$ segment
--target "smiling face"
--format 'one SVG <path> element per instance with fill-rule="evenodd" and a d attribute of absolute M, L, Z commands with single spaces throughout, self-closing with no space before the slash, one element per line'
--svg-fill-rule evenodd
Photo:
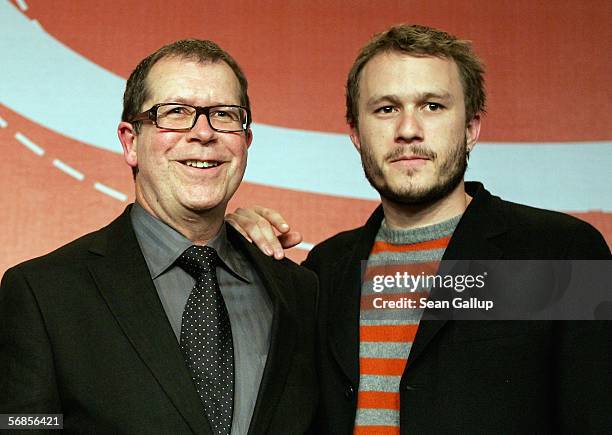
<path fill-rule="evenodd" d="M 351 138 L 360 153 L 366 177 L 384 200 L 402 204 L 429 204 L 463 189 L 462 179 L 466 168 L 466 151 L 473 147 L 478 137 L 480 123 L 478 116 L 466 123 L 464 95 L 457 66 L 453 61 L 435 57 L 417 57 L 393 52 L 377 54 L 363 68 L 359 82 L 358 127 L 352 127 Z"/>
<path fill-rule="evenodd" d="M 184 222 L 193 221 L 203 215 L 222 217 L 228 202 L 240 184 L 246 167 L 248 147 L 251 141 L 251 132 L 225 133 L 214 131 L 210 126 L 205 116 L 201 114 L 191 131 L 171 131 L 159 129 L 151 122 L 143 122 L 140 133 L 136 134 L 131 123 L 122 122 L 119 126 L 119 136 L 123 145 L 126 162 L 133 167 L 139 167 L 135 180 L 137 202 L 151 214 L 177 229 L 182 227 Z M 141 110 L 147 110 L 156 103 L 177 102 L 198 106 L 240 105 L 240 92 L 238 80 L 232 70 L 225 62 L 201 63 L 181 58 L 171 57 L 160 60 L 152 67 L 146 79 L 148 96 Z"/>

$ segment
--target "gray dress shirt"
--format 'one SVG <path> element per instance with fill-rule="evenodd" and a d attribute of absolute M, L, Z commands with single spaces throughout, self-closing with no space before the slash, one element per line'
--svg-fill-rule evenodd
<path fill-rule="evenodd" d="M 273 313 L 272 304 L 264 286 L 255 270 L 242 253 L 233 248 L 227 239 L 225 223 L 220 231 L 207 245 L 216 250 L 222 263 L 216 270 L 221 292 L 228 310 L 232 331 L 234 352 L 235 374 L 235 387 L 233 420 L 231 433 L 235 435 L 246 434 L 251 420 L 270 344 L 270 335 Z M 136 203 L 131 211 L 131 218 L 138 241 L 163 307 L 178 341 L 180 341 L 180 334 L 182 315 L 189 295 L 195 283 L 195 279 L 175 264 L 176 259 L 193 243 L 174 229 L 152 216 Z"/>

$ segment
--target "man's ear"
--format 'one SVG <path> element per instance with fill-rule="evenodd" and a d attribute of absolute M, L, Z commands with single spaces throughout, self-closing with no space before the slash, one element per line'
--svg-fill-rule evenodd
<path fill-rule="evenodd" d="M 123 149 L 124 158 L 126 162 L 130 167 L 134 168 L 138 166 L 137 151 L 137 144 L 138 136 L 132 124 L 127 122 L 119 122 L 117 133 Z"/>
<path fill-rule="evenodd" d="M 361 143 L 357 126 L 355 124 L 351 124 L 350 127 L 350 138 L 353 144 L 359 153 L 361 150 Z"/>
<path fill-rule="evenodd" d="M 467 123 L 466 130 L 466 141 L 467 151 L 470 152 L 474 147 L 479 137 L 480 131 L 481 121 L 481 117 L 478 113 Z"/>
<path fill-rule="evenodd" d="M 246 133 L 246 140 L 247 148 L 250 147 L 251 144 L 253 139 L 253 136 L 251 128 L 248 128 L 245 133 Z"/>

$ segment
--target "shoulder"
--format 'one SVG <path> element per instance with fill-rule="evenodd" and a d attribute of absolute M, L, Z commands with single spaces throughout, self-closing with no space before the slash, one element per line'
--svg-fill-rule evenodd
<path fill-rule="evenodd" d="M 89 260 L 98 256 L 97 254 L 105 250 L 107 246 L 112 245 L 113 241 L 110 238 L 113 229 L 125 224 L 120 217 L 106 226 L 100 229 L 82 236 L 46 254 L 23 262 L 7 270 L 4 276 L 9 276 L 13 274 L 26 276 L 33 280 L 44 280 L 53 277 L 53 281 L 57 281 L 61 276 L 74 276 L 83 273 Z M 124 240 L 117 240 L 117 243 L 122 243 Z"/>
<path fill-rule="evenodd" d="M 88 255 L 88 248 L 91 244 L 98 237 L 98 232 L 94 232 L 85 235 L 74 240 L 65 245 L 60 247 L 49 253 L 23 262 L 11 268 L 6 272 L 17 271 L 28 273 L 35 271 L 56 270 L 64 268 L 76 268 Z"/>
<path fill-rule="evenodd" d="M 317 278 L 315 274 L 309 270 L 299 265 L 286 257 L 281 260 L 277 260 L 264 254 L 252 243 L 230 225 L 227 225 L 227 232 L 228 240 L 233 248 L 251 264 L 255 271 L 264 276 L 269 275 L 276 277 L 276 281 L 282 286 L 289 282 L 293 282 L 293 287 L 300 288 L 310 288 L 316 290 L 317 284 Z"/>
<path fill-rule="evenodd" d="M 508 240 L 513 240 L 515 245 L 521 244 L 533 250 L 537 245 L 540 250 L 546 254 L 571 259 L 585 259 L 606 258 L 610 256 L 610 250 L 602 234 L 590 224 L 578 218 L 564 213 L 532 207 L 503 200 L 496 197 L 492 197 L 491 205 L 502 211 L 507 221 L 510 230 L 507 236 Z"/>
<path fill-rule="evenodd" d="M 341 261 L 353 250 L 358 242 L 363 236 L 366 227 L 360 227 L 341 232 L 319 243 L 312 248 L 303 264 L 307 268 L 318 271 L 323 265 L 332 265 Z"/>
<path fill-rule="evenodd" d="M 296 263 L 290 259 L 286 258 L 281 259 L 283 260 L 273 260 L 274 265 L 282 275 L 290 274 L 299 280 L 305 280 L 309 283 L 316 283 L 317 277 L 312 271 L 305 267 Z"/>
<path fill-rule="evenodd" d="M 341 232 L 325 240 L 314 246 L 310 253 L 313 255 L 324 255 L 328 253 L 337 251 L 339 249 L 351 247 L 355 245 L 361 236 L 364 230 L 364 227 L 359 227 L 353 229 Z"/>

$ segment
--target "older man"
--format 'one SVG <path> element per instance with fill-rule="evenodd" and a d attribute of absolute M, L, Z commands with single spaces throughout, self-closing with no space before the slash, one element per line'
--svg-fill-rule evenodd
<path fill-rule="evenodd" d="M 0 294 L 0 414 L 62 413 L 64 429 L 76 433 L 183 433 L 218 434 L 303 433 L 309 427 L 317 399 L 314 352 L 315 308 L 317 297 L 316 276 L 288 261 L 279 263 L 269 259 L 223 222 L 226 206 L 240 184 L 247 162 L 247 149 L 252 141 L 250 108 L 245 77 L 235 60 L 212 41 L 185 40 L 166 45 L 140 62 L 127 81 L 122 119 L 117 130 L 126 161 L 134 171 L 136 203 L 106 227 L 83 237 L 47 255 L 18 265 L 4 274 Z"/>
<path fill-rule="evenodd" d="M 423 309 L 381 310 L 372 286 L 372 275 L 390 270 L 417 276 L 435 275 L 441 260 L 534 260 L 610 259 L 610 252 L 602 236 L 588 224 L 570 216 L 511 203 L 491 195 L 480 183 L 463 183 L 468 157 L 478 139 L 485 102 L 483 67 L 468 43 L 439 30 L 415 25 L 401 25 L 375 36 L 359 53 L 347 81 L 347 117 L 351 130 L 351 140 L 360 154 L 367 179 L 379 193 L 382 203 L 363 227 L 339 234 L 313 248 L 304 264 L 318 274 L 322 292 L 327 298 L 322 335 L 320 432 L 338 434 L 604 433 L 612 427 L 609 395 L 612 390 L 612 328 L 608 322 L 560 322 L 454 321 L 443 315 L 441 320 L 422 320 Z M 286 232 L 285 221 L 274 211 L 262 209 L 240 210 L 229 218 L 269 252 L 280 246 L 269 230 L 261 232 L 267 218 L 280 230 Z M 386 291 L 390 302 L 412 298 L 411 291 L 396 285 Z M 530 299 L 534 276 L 527 274 L 522 289 Z M 417 292 L 427 301 L 429 288 L 420 287 Z"/>

